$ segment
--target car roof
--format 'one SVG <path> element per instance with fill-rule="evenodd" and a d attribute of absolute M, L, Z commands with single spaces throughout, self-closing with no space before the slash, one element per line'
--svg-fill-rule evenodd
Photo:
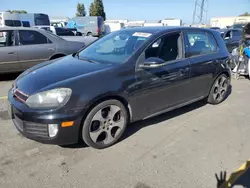
<path fill-rule="evenodd" d="M 139 27 L 127 28 L 125 29 L 129 31 L 140 32 L 146 32 L 154 34 L 157 33 L 161 32 L 178 31 L 186 30 L 193 31 L 198 31 L 196 30 L 203 31 L 208 31 L 213 32 L 216 30 L 205 28 L 190 27 L 176 26 L 157 26 L 153 27 L 147 26 L 149 27 Z"/>

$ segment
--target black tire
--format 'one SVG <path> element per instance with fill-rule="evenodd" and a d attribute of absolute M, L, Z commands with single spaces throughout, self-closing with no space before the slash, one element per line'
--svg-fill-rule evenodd
<path fill-rule="evenodd" d="M 218 76 L 214 82 L 212 87 L 211 87 L 209 95 L 207 99 L 207 102 L 214 105 L 219 104 L 225 100 L 228 95 L 230 84 L 229 78 L 226 74 L 222 74 Z M 219 87 L 218 89 L 218 85 L 219 83 Z M 223 83 L 220 82 L 223 81 Z M 217 96 L 221 95 L 220 96 L 220 97 Z"/>
<path fill-rule="evenodd" d="M 89 32 L 88 31 L 87 36 L 92 36 L 92 34 L 93 33 Z"/>
<path fill-rule="evenodd" d="M 126 109 L 122 103 L 120 101 L 116 100 L 108 100 L 98 104 L 94 107 L 92 109 L 88 114 L 85 120 L 84 121 L 82 128 L 82 138 L 83 140 L 87 145 L 96 149 L 103 149 L 111 146 L 118 142 L 125 130 L 128 123 L 128 113 Z M 101 110 L 112 105 L 114 105 L 119 107 L 122 114 L 124 118 L 124 125 L 123 129 L 119 132 L 118 136 L 110 143 L 108 144 L 100 143 L 96 143 L 92 140 L 90 135 L 90 131 L 92 124 L 92 120 L 95 115 Z M 98 129 L 98 130 L 104 125 L 98 125 L 100 126 Z M 110 133 L 111 131 L 112 127 L 111 129 L 110 127 Z"/>

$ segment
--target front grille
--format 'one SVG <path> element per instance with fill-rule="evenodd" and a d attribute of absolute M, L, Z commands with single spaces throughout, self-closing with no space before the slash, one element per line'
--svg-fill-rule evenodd
<path fill-rule="evenodd" d="M 19 131 L 23 132 L 23 121 L 15 115 L 13 121 L 16 127 Z"/>
<path fill-rule="evenodd" d="M 13 89 L 13 91 L 14 97 L 18 99 L 19 101 L 24 102 L 27 100 L 28 96 L 28 95 L 24 93 L 17 89 Z"/>
<path fill-rule="evenodd" d="M 36 137 L 47 138 L 49 137 L 48 132 L 48 128 L 47 124 L 43 124 L 28 122 L 24 122 L 25 132 L 28 134 Z"/>
<path fill-rule="evenodd" d="M 27 135 L 32 137 L 43 138 L 49 138 L 48 129 L 48 125 L 46 124 L 35 123 L 21 120 L 20 118 L 15 115 L 13 120 L 16 127 L 19 131 Z"/>

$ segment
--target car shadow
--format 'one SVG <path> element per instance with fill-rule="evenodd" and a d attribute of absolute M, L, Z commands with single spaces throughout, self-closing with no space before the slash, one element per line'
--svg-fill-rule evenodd
<path fill-rule="evenodd" d="M 0 81 L 11 81 L 16 79 L 21 73 L 21 72 L 17 73 L 12 73 L 4 74 L 0 74 Z"/>
<path fill-rule="evenodd" d="M 121 137 L 120 141 L 122 141 L 128 138 L 134 134 L 142 129 L 152 125 L 158 124 L 159 123 L 179 116 L 197 109 L 207 105 L 207 102 L 204 100 L 202 100 L 186 106 L 176 109 L 172 111 L 167 112 L 158 116 L 132 123 L 128 125 L 126 130 L 122 137 Z M 79 143 L 71 145 L 63 146 L 60 147 L 76 149 L 79 148 L 84 148 L 89 146 L 82 141 L 79 142 Z M 226 100 L 230 95 L 232 91 L 232 86 L 230 86 L 228 93 L 225 99 Z"/>

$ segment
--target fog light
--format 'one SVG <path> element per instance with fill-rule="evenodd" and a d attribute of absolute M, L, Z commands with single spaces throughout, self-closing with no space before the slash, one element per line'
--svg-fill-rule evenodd
<path fill-rule="evenodd" d="M 48 124 L 49 136 L 51 137 L 55 137 L 58 132 L 58 125 L 56 124 Z"/>

